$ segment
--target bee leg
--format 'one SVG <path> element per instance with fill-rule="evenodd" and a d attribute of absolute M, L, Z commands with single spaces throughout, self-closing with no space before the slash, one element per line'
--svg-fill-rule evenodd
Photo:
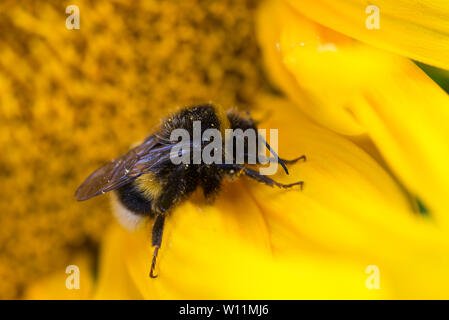
<path fill-rule="evenodd" d="M 158 277 L 154 273 L 158 252 L 161 245 L 163 232 L 165 218 L 165 214 L 158 214 L 156 217 L 152 230 L 152 244 L 155 248 L 153 253 L 153 257 L 152 261 L 151 268 L 149 275 L 152 279 Z"/>
<path fill-rule="evenodd" d="M 277 161 L 275 160 L 281 161 L 285 164 L 290 165 L 290 164 L 294 164 L 300 160 L 303 160 L 303 162 L 307 162 L 305 161 L 307 160 L 305 155 L 303 155 L 299 157 L 294 159 L 289 160 L 281 158 L 275 159 L 277 158 L 272 157 L 268 157 L 258 156 L 260 157 L 265 161 Z M 246 154 L 244 154 L 245 156 L 252 157 L 254 157 L 250 159 L 255 159 L 255 156 Z"/>
<path fill-rule="evenodd" d="M 260 174 L 259 172 L 242 166 L 231 164 L 223 164 L 219 166 L 228 170 L 238 172 L 242 172 L 247 176 L 257 181 L 265 184 L 269 186 L 276 186 L 280 188 L 290 188 L 299 185 L 302 191 L 303 188 L 304 182 L 305 181 L 299 181 L 294 183 L 288 184 L 283 184 L 276 181 L 272 179 L 265 175 Z"/>
<path fill-rule="evenodd" d="M 283 159 L 280 158 L 280 160 L 286 164 L 294 164 L 300 160 L 303 160 L 301 161 L 306 162 L 307 159 L 305 155 L 303 155 L 299 157 L 294 159 L 289 160 Z"/>
<path fill-rule="evenodd" d="M 288 184 L 283 184 L 276 181 L 272 179 L 265 175 L 260 174 L 259 172 L 248 168 L 241 168 L 241 169 L 245 174 L 247 176 L 257 181 L 265 184 L 269 186 L 276 186 L 280 188 L 290 188 L 299 185 L 302 191 L 303 188 L 304 182 L 305 181 L 299 181 L 294 183 Z"/>

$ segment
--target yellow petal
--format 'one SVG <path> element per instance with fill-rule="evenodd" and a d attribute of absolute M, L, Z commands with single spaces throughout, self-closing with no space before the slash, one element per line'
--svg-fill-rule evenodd
<path fill-rule="evenodd" d="M 115 222 L 106 232 L 103 238 L 98 270 L 98 277 L 95 290 L 93 297 L 95 299 L 143 299 L 132 281 L 125 265 L 124 252 L 126 252 L 126 248 L 121 240 L 121 230 L 117 227 Z"/>
<path fill-rule="evenodd" d="M 381 292 L 367 291 L 364 285 L 366 276 L 356 265 L 336 259 L 302 257 L 298 254 L 295 258 L 274 257 L 258 247 L 245 241 L 225 226 L 228 220 L 235 224 L 240 224 L 239 229 L 247 228 L 251 232 L 251 221 L 245 222 L 245 215 L 252 212 L 247 207 L 223 212 L 220 207 L 200 207 L 188 202 L 181 206 L 167 221 L 165 240 L 159 259 L 158 278 L 152 279 L 148 277 L 152 251 L 149 246 L 149 232 L 132 235 L 124 235 L 124 240 L 129 246 L 126 256 L 128 267 L 135 282 L 146 299 L 254 299 L 373 298 L 385 297 Z M 233 186 L 226 187 L 224 197 L 229 201 L 227 193 L 233 188 L 243 186 L 237 181 Z M 243 221 L 234 219 L 237 214 L 241 216 Z"/>
<path fill-rule="evenodd" d="M 446 126 L 449 121 L 449 99 L 446 93 L 442 90 L 415 65 L 407 59 L 372 48 L 309 20 L 283 3 L 268 2 L 260 9 L 258 23 L 259 38 L 263 48 L 267 69 L 276 74 L 281 69 L 284 76 L 274 76 L 276 81 L 302 110 L 317 121 L 341 133 L 348 134 L 366 132 L 373 141 L 387 162 L 410 191 L 420 197 L 431 210 L 443 227 L 449 227 L 449 205 L 446 194 L 449 187 L 449 131 Z M 320 109 L 300 102 L 302 95 L 319 102 Z"/>
<path fill-rule="evenodd" d="M 360 0 L 344 0 L 340 1 L 328 0 L 308 0 L 302 1 L 286 0 L 291 7 L 313 20 L 321 24 L 351 37 L 383 49 L 429 64 L 442 68 L 449 69 L 449 2 L 442 0 L 403 0 L 399 1 L 383 0 L 368 1 Z M 375 13 L 371 10 L 366 13 L 368 5 L 376 5 L 379 10 L 379 29 L 368 29 L 365 22 Z"/>
<path fill-rule="evenodd" d="M 300 250 L 302 256 L 331 256 L 358 263 L 362 266 L 375 265 L 380 269 L 381 288 L 387 284 L 390 289 L 391 298 L 448 298 L 447 288 L 449 282 L 444 275 L 449 265 L 449 242 L 446 235 L 430 220 L 420 215 L 412 214 L 401 200 L 400 196 L 396 196 L 397 202 L 391 201 L 386 195 L 400 194 L 396 188 L 372 160 L 366 158 L 361 150 L 351 150 L 345 141 L 336 135 L 326 134 L 317 139 L 319 130 L 303 121 L 298 121 L 301 117 L 300 112 L 293 106 L 272 99 L 258 102 L 262 107 L 265 103 L 275 107 L 270 120 L 271 127 L 275 124 L 281 128 L 280 135 L 281 151 L 293 146 L 309 155 L 309 161 L 291 167 L 289 180 L 305 179 L 306 183 L 304 190 L 300 195 L 294 192 L 279 193 L 276 189 L 265 190 L 249 183 L 250 189 L 267 219 L 273 250 L 280 255 L 296 256 Z M 308 143 L 310 135 L 314 137 L 315 143 Z"/>

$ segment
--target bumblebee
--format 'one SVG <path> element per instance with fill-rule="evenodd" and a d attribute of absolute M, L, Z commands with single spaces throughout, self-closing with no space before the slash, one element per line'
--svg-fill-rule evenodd
<path fill-rule="evenodd" d="M 149 275 L 153 278 L 157 277 L 154 272 L 158 251 L 161 245 L 165 219 L 170 211 L 178 204 L 189 197 L 198 187 L 202 188 L 205 198 L 213 198 L 218 192 L 224 178 L 245 175 L 250 178 L 267 185 L 283 188 L 290 188 L 294 186 L 303 186 L 303 181 L 296 182 L 291 184 L 282 184 L 250 168 L 248 162 L 249 157 L 247 141 L 245 139 L 245 160 L 243 164 L 238 164 L 234 155 L 232 163 L 205 163 L 202 159 L 199 163 L 189 164 L 184 163 L 176 164 L 171 160 L 171 151 L 178 141 L 172 141 L 171 136 L 174 129 L 183 129 L 193 137 L 195 120 L 201 122 L 201 135 L 208 129 L 218 129 L 224 138 L 226 129 L 253 130 L 257 133 L 257 124 L 248 114 L 244 115 L 233 109 L 227 112 L 211 104 L 204 104 L 185 108 L 166 118 L 155 132 L 151 134 L 139 145 L 133 148 L 123 155 L 113 160 L 96 170 L 80 185 L 75 194 L 75 198 L 79 201 L 87 200 L 93 197 L 112 191 L 122 212 L 132 218 L 139 219 L 146 217 L 155 218 L 152 229 L 152 244 L 154 251 Z M 286 160 L 279 158 L 261 136 L 257 134 L 275 158 L 269 158 L 279 162 L 288 175 L 286 164 L 292 164 L 300 160 L 306 161 L 305 155 L 292 160 Z M 197 148 L 202 149 L 210 142 L 204 141 L 196 145 L 191 141 L 190 154 Z M 224 160 L 226 148 L 222 148 Z"/>

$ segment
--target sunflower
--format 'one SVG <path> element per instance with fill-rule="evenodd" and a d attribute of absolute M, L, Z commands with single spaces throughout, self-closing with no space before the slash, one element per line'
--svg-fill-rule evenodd
<path fill-rule="evenodd" d="M 254 19 L 256 0 L 230 1 L 226 2 L 191 0 L 178 3 L 164 1 L 82 0 L 72 1 L 50 0 L 23 1 L 3 0 L 0 4 L 0 60 L 0 144 L 2 148 L 0 156 L 0 238 L 0 298 L 21 298 L 29 287 L 53 272 L 62 275 L 61 296 L 65 295 L 65 269 L 81 251 L 86 251 L 94 265 L 99 241 L 107 224 L 113 219 L 107 197 L 100 197 L 94 201 L 78 203 L 73 198 L 74 191 L 89 171 L 126 151 L 131 143 L 144 137 L 170 109 L 180 105 L 214 101 L 230 107 L 237 105 L 245 109 L 254 104 L 254 93 L 268 85 L 261 71 L 261 59 L 255 36 Z M 80 29 L 66 29 L 67 9 L 68 5 L 78 5 L 80 16 Z"/>
<path fill-rule="evenodd" d="M 307 154 L 307 162 L 292 166 L 289 175 L 280 172 L 274 177 L 284 183 L 305 180 L 304 191 L 272 189 L 244 178 L 227 182 L 213 205 L 207 204 L 199 194 L 176 208 L 167 220 L 157 268 L 159 276 L 156 280 L 147 277 L 152 253 L 150 242 L 151 220 L 144 224 L 134 233 L 129 233 L 117 224 L 111 224 L 102 241 L 98 278 L 94 284 L 87 267 L 85 271 L 89 290 L 85 297 L 123 299 L 132 298 L 155 299 L 381 299 L 448 298 L 446 271 L 449 267 L 448 210 L 449 160 L 448 95 L 410 59 L 447 69 L 449 60 L 444 53 L 448 45 L 446 18 L 449 8 L 444 2 L 416 1 L 375 1 L 380 11 L 380 30 L 366 30 L 366 1 L 314 1 L 266 1 L 258 8 L 256 29 L 266 71 L 273 83 L 284 95 L 262 92 L 257 95 L 253 117 L 258 118 L 268 115 L 259 127 L 279 129 L 279 154 L 286 158 Z M 37 284 L 27 297 L 34 297 L 56 280 L 52 278 Z"/>

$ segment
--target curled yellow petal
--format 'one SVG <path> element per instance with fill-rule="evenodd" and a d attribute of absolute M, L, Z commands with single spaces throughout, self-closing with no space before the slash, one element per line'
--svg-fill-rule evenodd
<path fill-rule="evenodd" d="M 284 47 L 281 48 L 281 36 L 285 31 L 298 32 L 304 28 L 306 36 L 294 43 L 285 44 L 291 48 L 297 47 L 310 48 L 306 40 L 312 40 L 314 46 L 313 50 L 318 50 L 318 46 L 326 47 L 327 43 L 318 39 L 314 29 L 317 26 L 311 22 L 307 21 L 298 27 L 298 22 L 287 6 L 268 1 L 262 5 L 258 13 L 257 26 L 258 36 L 267 72 L 275 85 L 288 94 L 289 98 L 301 106 L 304 112 L 313 118 L 318 118 L 320 122 L 338 132 L 346 134 L 357 135 L 366 132 L 353 117 L 353 115 L 346 111 L 345 107 L 338 104 L 338 96 L 336 103 L 325 98 L 329 95 L 323 89 L 318 92 L 314 92 L 314 82 L 302 81 L 297 81 L 294 74 L 290 72 L 284 63 Z M 319 84 L 323 81 L 332 81 L 337 82 L 335 77 L 328 78 L 320 77 Z M 319 74 L 327 69 L 326 63 L 317 61 L 321 67 Z M 329 103 L 323 103 L 325 99 Z"/>
<path fill-rule="evenodd" d="M 359 40 L 383 49 L 429 64 L 442 68 L 449 69 L 449 3 L 444 0 L 403 0 L 399 1 L 383 0 L 370 1 L 358 0 L 345 0 L 341 1 L 325 0 L 308 0 L 304 1 L 286 0 L 291 7 L 311 19 L 327 27 Z M 372 29 L 367 27 L 374 18 L 379 20 L 379 28 Z M 373 9 L 374 5 L 378 9 Z"/>
<path fill-rule="evenodd" d="M 341 133 L 348 134 L 366 133 L 373 141 L 386 161 L 409 190 L 420 197 L 432 211 L 435 217 L 442 226 L 449 227 L 447 192 L 449 188 L 449 131 L 446 126 L 449 121 L 449 98 L 445 92 L 408 59 L 373 48 L 311 21 L 282 2 L 268 2 L 260 9 L 258 23 L 259 37 L 264 53 L 267 68 L 277 83 L 302 110 L 317 121 Z M 302 95 L 318 102 L 320 108 L 301 102 Z"/>

